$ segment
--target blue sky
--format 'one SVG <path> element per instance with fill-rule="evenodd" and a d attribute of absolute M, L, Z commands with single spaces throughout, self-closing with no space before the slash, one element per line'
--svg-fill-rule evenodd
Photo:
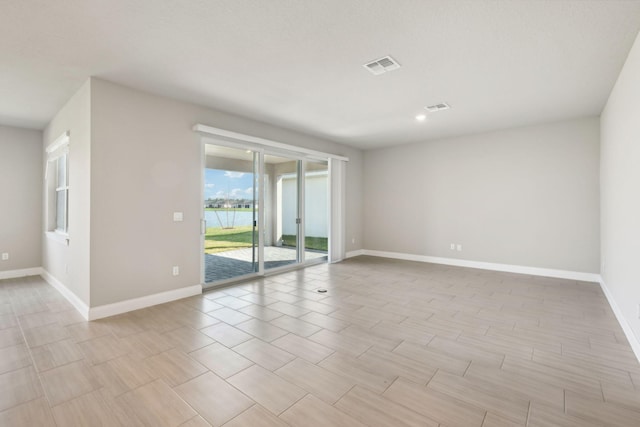
<path fill-rule="evenodd" d="M 213 169 L 205 169 L 205 199 L 225 198 L 232 199 L 252 199 L 252 186 L 253 174 L 240 172 L 229 171 Z"/>

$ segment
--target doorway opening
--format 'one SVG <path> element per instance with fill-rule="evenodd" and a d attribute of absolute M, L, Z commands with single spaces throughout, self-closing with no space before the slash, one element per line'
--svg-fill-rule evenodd
<path fill-rule="evenodd" d="M 311 263 L 328 261 L 329 235 L 329 173 L 327 161 L 302 159 L 282 153 L 270 154 L 264 151 L 230 147 L 213 143 L 204 143 L 203 200 L 203 217 L 202 238 L 204 254 L 203 271 L 203 283 L 216 285 Z"/>
<path fill-rule="evenodd" d="M 224 147 L 208 146 L 205 153 L 203 219 L 204 279 L 205 283 L 236 278 L 257 273 L 259 266 L 258 253 L 257 249 L 259 240 L 257 218 L 258 207 L 255 184 L 257 174 L 256 153 L 250 151 Z"/>

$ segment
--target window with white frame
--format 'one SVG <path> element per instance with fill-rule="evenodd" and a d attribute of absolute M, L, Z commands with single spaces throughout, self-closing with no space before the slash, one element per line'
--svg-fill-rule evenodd
<path fill-rule="evenodd" d="M 47 147 L 47 170 L 45 174 L 47 181 L 47 230 L 67 235 L 69 220 L 68 216 L 69 196 L 69 164 L 68 159 L 69 133 L 66 132 Z"/>
<path fill-rule="evenodd" d="M 68 165 L 67 158 L 68 154 L 64 153 L 56 159 L 56 186 L 55 190 L 56 210 L 56 218 L 55 231 L 66 233 L 68 226 Z"/>

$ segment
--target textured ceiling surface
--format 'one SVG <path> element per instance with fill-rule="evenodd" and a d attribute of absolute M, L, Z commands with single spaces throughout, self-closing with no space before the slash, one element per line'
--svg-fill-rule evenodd
<path fill-rule="evenodd" d="M 318 0 L 202 0 L 180 1 L 158 0 L 0 0 L 0 124 L 41 129 L 90 75 L 154 93 L 218 109 L 365 149 L 456 135 L 599 114 L 602 109 L 640 27 L 640 1 L 596 1 Z M 361 65 L 389 54 L 402 65 L 400 69 L 377 76 L 368 73 Z M 431 115 L 421 124 L 413 118 L 424 106 L 447 101 L 452 109 Z"/>

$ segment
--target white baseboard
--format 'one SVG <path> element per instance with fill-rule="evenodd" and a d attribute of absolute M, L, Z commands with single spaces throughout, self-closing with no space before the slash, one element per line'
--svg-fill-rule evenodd
<path fill-rule="evenodd" d="M 457 259 L 408 254 L 401 253 L 370 250 L 362 250 L 361 255 L 365 255 L 397 259 L 431 263 L 480 269 L 498 271 L 540 276 L 599 283 L 600 279 L 599 274 L 542 268 L 503 264 Z"/>
<path fill-rule="evenodd" d="M 76 309 L 85 319 L 89 320 L 89 307 L 74 293 L 70 290 L 61 282 L 46 270 L 41 268 L 41 275 L 44 279 L 46 281 L 63 295 Z"/>
<path fill-rule="evenodd" d="M 145 296 L 118 302 L 90 308 L 88 314 L 88 320 L 95 320 L 120 314 L 135 310 L 169 302 L 180 299 L 200 294 L 202 293 L 202 285 L 194 285 L 186 287 Z"/>
<path fill-rule="evenodd" d="M 600 285 L 619 323 L 623 330 L 638 361 L 640 362 L 640 341 L 633 331 L 615 300 L 611 292 L 602 278 L 600 280 Z"/>
<path fill-rule="evenodd" d="M 160 304 L 187 297 L 197 295 L 202 293 L 202 285 L 196 285 L 141 297 L 110 304 L 94 307 L 89 307 L 61 282 L 47 271 L 39 267 L 37 274 L 40 274 L 43 278 L 64 296 L 78 311 L 86 320 L 95 320 L 155 305 Z"/>
<path fill-rule="evenodd" d="M 640 363 L 640 340 L 634 333 L 601 276 L 595 273 L 589 273 L 521 266 L 445 258 L 371 250 L 361 250 L 355 255 L 350 256 L 364 255 L 375 256 L 396 259 L 440 264 L 465 267 L 524 274 L 599 283 L 607 300 L 624 332 L 637 359 Z"/>
<path fill-rule="evenodd" d="M 346 253 L 347 258 L 364 255 L 465 267 L 549 277 L 586 281 L 599 283 L 639 362 L 640 360 L 640 340 L 635 335 L 604 281 L 598 274 L 512 265 L 416 255 L 390 252 L 360 249 Z M 94 320 L 180 299 L 200 294 L 202 293 L 202 285 L 196 285 L 96 307 L 90 308 L 63 284 L 47 271 L 40 267 L 26 269 L 0 272 L 0 279 L 21 277 L 33 275 L 40 275 L 63 295 L 78 311 L 86 320 Z"/>
<path fill-rule="evenodd" d="M 346 253 L 346 258 L 350 258 L 362 255 L 365 255 L 365 250 L 363 249 L 359 249 L 357 250 L 351 251 Z"/>
<path fill-rule="evenodd" d="M 0 279 L 10 279 L 29 276 L 37 276 L 41 275 L 42 271 L 42 267 L 33 267 L 35 268 L 30 268 L 14 270 L 4 271 L 0 271 Z"/>

